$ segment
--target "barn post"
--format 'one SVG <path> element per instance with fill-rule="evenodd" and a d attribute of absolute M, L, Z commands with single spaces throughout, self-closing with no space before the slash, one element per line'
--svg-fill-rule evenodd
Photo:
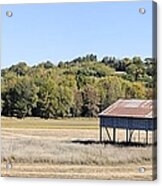
<path fill-rule="evenodd" d="M 115 144 L 116 138 L 116 128 L 114 126 L 113 131 L 113 141 Z"/>
<path fill-rule="evenodd" d="M 110 134 L 107 127 L 105 127 L 105 131 L 106 130 L 109 141 L 112 141 L 111 138 Z"/>
<path fill-rule="evenodd" d="M 146 146 L 148 143 L 148 130 L 146 130 Z"/>
<path fill-rule="evenodd" d="M 128 129 L 126 129 L 126 141 L 128 144 Z"/>
<path fill-rule="evenodd" d="M 138 130 L 138 141 L 140 144 L 140 130 Z"/>
<path fill-rule="evenodd" d="M 132 138 L 134 131 L 134 130 L 130 130 L 129 142 L 133 141 L 132 140 Z"/>
<path fill-rule="evenodd" d="M 102 142 L 102 126 L 100 124 L 100 142 Z"/>

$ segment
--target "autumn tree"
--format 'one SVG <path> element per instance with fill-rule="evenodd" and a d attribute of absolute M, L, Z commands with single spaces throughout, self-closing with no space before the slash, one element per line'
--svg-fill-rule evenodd
<path fill-rule="evenodd" d="M 46 118 L 73 117 L 96 117 L 98 113 L 120 98 L 131 99 L 131 98 L 138 99 L 151 99 L 156 98 L 156 84 L 157 74 L 156 59 L 150 58 L 149 57 L 144 60 L 139 57 L 127 58 L 119 59 L 115 57 L 104 57 L 100 62 L 95 54 L 87 54 L 87 55 L 78 57 L 69 61 L 60 61 L 57 67 L 52 61 L 41 62 L 39 65 L 30 66 L 24 62 L 20 62 L 17 64 L 1 70 L 1 114 L 7 116 L 25 117 L 26 116 L 34 116 Z"/>
<path fill-rule="evenodd" d="M 99 111 L 99 95 L 96 89 L 92 86 L 89 85 L 85 87 L 82 92 L 83 103 L 82 112 L 82 116 L 89 117 L 96 117 L 98 115 Z"/>

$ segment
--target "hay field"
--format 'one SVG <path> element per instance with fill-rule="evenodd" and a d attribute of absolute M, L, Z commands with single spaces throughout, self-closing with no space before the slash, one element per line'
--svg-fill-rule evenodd
<path fill-rule="evenodd" d="M 2 162 L 1 166 L 2 170 L 2 176 L 37 177 L 64 178 L 91 179 L 122 179 L 145 180 L 153 180 L 152 161 L 152 147 L 150 146 L 143 147 L 139 146 L 136 147 L 119 145 L 103 144 L 98 143 L 99 136 L 98 123 L 97 119 L 80 118 L 74 119 L 45 120 L 37 118 L 36 119 L 28 118 L 21 120 L 13 118 L 2 118 L 2 128 L 1 132 L 2 142 Z M 124 131 L 118 129 L 118 141 L 124 140 Z M 8 170 L 6 168 L 6 162 L 12 162 L 12 169 Z M 145 173 L 139 173 L 139 167 L 145 167 Z M 144 140 L 145 134 L 141 134 L 141 140 Z M 107 138 L 105 133 L 104 138 Z M 150 135 L 150 141 L 151 139 L 151 133 Z"/>

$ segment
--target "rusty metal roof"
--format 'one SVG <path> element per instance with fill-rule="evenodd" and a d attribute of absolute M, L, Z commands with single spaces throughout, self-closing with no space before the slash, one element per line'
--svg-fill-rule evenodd
<path fill-rule="evenodd" d="M 98 115 L 101 116 L 106 116 L 121 117 L 125 117 L 142 118 L 155 118 L 156 116 L 156 101 L 154 100 L 146 100 L 132 99 L 126 100 L 120 99 L 114 103 Z"/>

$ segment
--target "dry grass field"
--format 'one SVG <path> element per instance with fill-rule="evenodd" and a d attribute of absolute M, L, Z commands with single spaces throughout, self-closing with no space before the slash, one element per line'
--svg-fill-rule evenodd
<path fill-rule="evenodd" d="M 153 180 L 153 174 L 152 167 L 153 161 L 152 162 L 153 155 L 152 150 L 152 146 L 134 146 L 114 145 L 102 143 L 102 144 L 98 142 L 99 136 L 98 123 L 98 119 L 89 119 L 87 118 L 48 120 L 28 118 L 20 120 L 13 118 L 2 118 L 2 128 L 1 132 L 2 142 L 2 151 L 1 164 L 2 176 L 37 177 L 64 178 L 91 179 L 122 179 L 145 180 Z M 118 135 L 117 139 L 119 142 L 123 140 L 125 134 L 123 130 L 118 130 Z M 12 167 L 10 170 L 6 169 L 6 163 L 11 161 Z M 145 173 L 139 173 L 139 167 L 145 167 Z M 145 133 L 141 134 L 141 142 L 144 142 Z M 137 139 L 136 134 L 135 132 L 133 139 L 135 142 Z M 149 139 L 151 142 L 151 134 L 149 134 Z M 104 137 L 106 141 L 106 132 Z"/>

